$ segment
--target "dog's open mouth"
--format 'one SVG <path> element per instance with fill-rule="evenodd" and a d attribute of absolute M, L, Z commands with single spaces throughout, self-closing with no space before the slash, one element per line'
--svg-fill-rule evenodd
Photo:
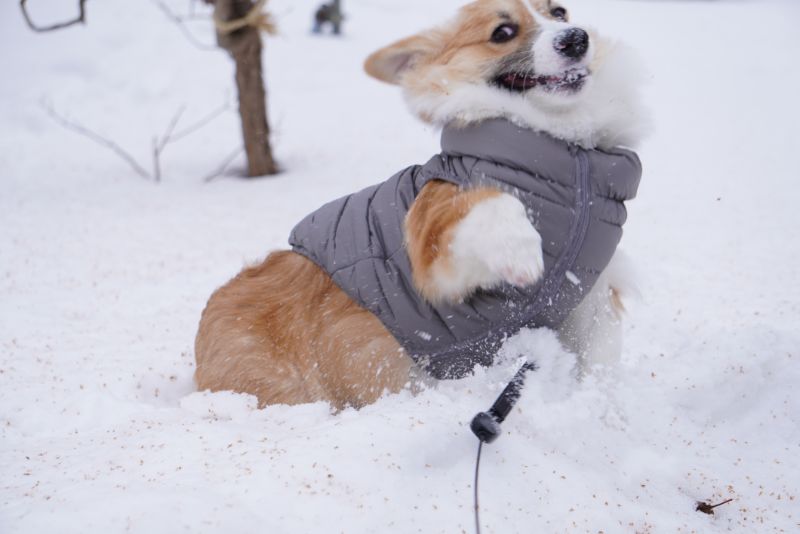
<path fill-rule="evenodd" d="M 590 74 L 588 69 L 583 68 L 569 70 L 557 75 L 539 75 L 531 71 L 527 72 L 512 72 L 504 73 L 496 77 L 493 81 L 499 86 L 513 92 L 521 93 L 537 87 L 541 88 L 549 92 L 575 92 L 579 91 Z"/>

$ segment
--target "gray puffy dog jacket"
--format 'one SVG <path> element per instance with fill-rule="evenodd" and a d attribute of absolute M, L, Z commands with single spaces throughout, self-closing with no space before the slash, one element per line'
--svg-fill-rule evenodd
<path fill-rule="evenodd" d="M 620 240 L 626 216 L 624 201 L 634 197 L 641 177 L 641 164 L 635 153 L 625 149 L 587 150 L 499 118 L 464 127 L 446 127 L 442 134 L 442 152 L 423 165 L 410 166 L 384 182 L 326 204 L 297 224 L 290 237 L 290 246 L 325 270 L 339 287 L 358 304 L 375 314 L 411 357 L 436 379 L 457 378 L 471 372 L 476 364 L 490 365 L 504 339 L 526 327 L 558 327 L 588 292 L 610 260 Z M 491 290 L 480 290 L 462 303 L 429 303 L 420 296 L 413 283 L 410 261 L 404 243 L 404 220 L 415 198 L 430 180 L 448 181 L 465 189 L 483 186 L 494 187 L 516 196 L 526 206 L 529 218 L 541 236 L 546 274 L 537 284 L 522 289 L 506 284 Z"/>

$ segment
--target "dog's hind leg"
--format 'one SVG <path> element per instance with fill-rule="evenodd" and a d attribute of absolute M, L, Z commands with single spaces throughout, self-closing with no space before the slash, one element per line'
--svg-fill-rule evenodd
<path fill-rule="evenodd" d="M 194 376 L 199 390 L 221 391 L 228 390 L 257 396 L 259 408 L 273 404 L 285 404 L 289 405 L 327 400 L 325 392 L 320 383 L 315 369 L 302 369 L 292 360 L 283 356 L 266 338 L 254 335 L 242 326 L 241 322 L 230 322 L 221 319 L 220 324 L 211 326 L 206 325 L 209 337 L 201 336 L 197 343 L 198 365 Z"/>
<path fill-rule="evenodd" d="M 331 291 L 341 292 L 319 268 L 303 257 L 291 252 L 282 251 L 270 254 L 263 263 L 247 268 L 213 294 L 202 315 L 195 344 L 196 370 L 195 377 L 199 389 L 238 391 L 258 396 L 259 406 L 270 404 L 299 404 L 331 399 L 322 383 L 313 345 L 320 307 Z"/>
<path fill-rule="evenodd" d="M 588 372 L 592 367 L 600 365 L 607 366 L 616 364 L 620 360 L 622 349 L 622 319 L 625 311 L 622 301 L 623 297 L 636 293 L 635 283 L 625 255 L 619 250 L 610 263 L 600 276 L 590 292 L 559 328 L 558 335 L 563 345 L 569 350 L 579 356 L 582 373 Z"/>
<path fill-rule="evenodd" d="M 319 337 L 319 349 L 325 354 L 325 358 L 318 358 L 318 370 L 325 389 L 331 393 L 331 401 L 335 408 L 350 406 L 358 408 L 376 402 L 384 393 L 396 393 L 406 388 L 413 391 L 415 386 L 413 377 L 414 363 L 397 342 L 374 315 L 348 300 L 339 308 L 338 319 L 325 325 Z M 347 298 L 343 293 L 339 298 L 343 300 Z"/>

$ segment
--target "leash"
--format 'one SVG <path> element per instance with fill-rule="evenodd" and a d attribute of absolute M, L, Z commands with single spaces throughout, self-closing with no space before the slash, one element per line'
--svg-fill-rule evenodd
<path fill-rule="evenodd" d="M 534 371 L 538 369 L 535 363 L 529 362 L 522 366 L 488 411 L 478 413 L 473 419 L 470 425 L 471 430 L 479 440 L 475 471 L 474 488 L 474 504 L 476 533 L 481 534 L 479 511 L 479 493 L 478 488 L 480 462 L 483 443 L 493 443 L 501 434 L 501 425 L 511 411 L 521 395 L 522 388 L 528 371 Z"/>

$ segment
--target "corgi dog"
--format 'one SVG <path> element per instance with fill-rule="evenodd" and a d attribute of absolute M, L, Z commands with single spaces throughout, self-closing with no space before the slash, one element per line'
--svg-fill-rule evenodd
<path fill-rule="evenodd" d="M 439 378 L 461 377 L 477 363 L 490 364 L 499 341 L 525 326 L 555 327 L 563 343 L 581 357 L 585 367 L 614 361 L 619 355 L 622 298 L 633 289 L 626 263 L 614 253 L 624 219 L 624 206 L 618 202 L 606 211 L 619 218 L 609 222 L 591 211 L 607 197 L 589 198 L 593 177 L 611 175 L 618 161 L 640 172 L 635 154 L 617 151 L 616 146 L 634 146 L 642 136 L 645 123 L 626 50 L 569 21 L 567 9 L 548 0 L 477 0 L 463 7 L 452 21 L 376 51 L 364 63 L 369 76 L 401 87 L 411 112 L 424 121 L 443 128 L 445 155 L 399 173 L 392 181 L 321 209 L 299 225 L 292 237 L 293 250 L 273 251 L 262 263 L 246 268 L 211 296 L 201 318 L 196 340 L 196 382 L 199 390 L 229 390 L 256 395 L 260 406 L 327 401 L 336 409 L 372 404 L 384 394 L 417 387 L 429 375 Z M 539 180 L 542 190 L 520 192 L 516 179 L 534 182 L 535 168 L 554 151 L 552 166 L 569 166 L 587 182 L 561 185 L 555 177 Z M 574 266 L 604 235 L 610 243 L 583 272 Z M 555 206 L 560 222 L 552 224 L 537 202 L 544 198 Z M 476 338 L 472 329 L 485 323 L 492 334 L 478 345 L 466 346 Z M 562 245 L 547 231 L 560 223 L 564 240 L 576 245 Z M 519 314 L 524 307 L 536 308 L 536 319 Z M 499 310 L 508 316 L 486 318 Z M 639 174 L 631 180 L 632 197 Z M 447 355 L 419 358 L 420 353 Z M 523 304 L 507 305 L 518 296 Z M 477 359 L 459 356 L 473 351 Z M 604 157 L 618 158 L 606 165 Z"/>

